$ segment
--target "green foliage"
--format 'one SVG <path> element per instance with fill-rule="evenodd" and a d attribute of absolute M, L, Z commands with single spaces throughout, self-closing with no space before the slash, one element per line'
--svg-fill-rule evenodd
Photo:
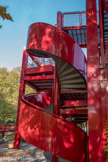
<path fill-rule="evenodd" d="M 20 75 L 15 71 L 14 70 L 10 72 L 5 68 L 0 68 L 0 123 L 5 123 L 9 120 L 13 121 L 14 123 L 16 118 L 17 105 L 18 97 L 19 83 Z"/>
<path fill-rule="evenodd" d="M 26 84 L 25 94 L 35 93 L 36 91 L 32 89 L 32 88 L 27 85 Z"/>
<path fill-rule="evenodd" d="M 9 141 L 14 141 L 15 133 L 13 131 L 9 137 Z"/>
<path fill-rule="evenodd" d="M 0 68 L 0 124 L 5 124 L 9 122 L 10 121 L 15 123 L 16 119 L 17 111 L 17 105 L 19 92 L 20 76 L 21 71 L 21 67 L 15 67 L 12 71 L 8 71 L 7 68 Z M 33 89 L 26 85 L 25 95 L 26 94 L 33 93 L 34 91 Z"/>
<path fill-rule="evenodd" d="M 7 19 L 8 20 L 13 21 L 13 20 L 10 14 L 8 13 L 7 12 L 7 7 L 3 6 L 0 6 L 0 16 L 3 20 Z M 2 25 L 0 25 L 0 28 L 2 28 Z"/>
<path fill-rule="evenodd" d="M 106 131 L 105 130 L 106 138 L 106 146 L 104 150 L 104 151 L 106 154 L 106 159 L 108 159 L 108 119 L 106 122 L 106 127 L 105 125 Z"/>

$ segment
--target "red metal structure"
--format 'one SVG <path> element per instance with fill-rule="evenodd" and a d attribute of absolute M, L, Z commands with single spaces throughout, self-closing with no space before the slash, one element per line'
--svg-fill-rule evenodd
<path fill-rule="evenodd" d="M 5 136 L 5 132 L 14 132 L 15 130 L 15 124 L 1 124 L 0 127 L 0 135 L 1 133 L 3 138 Z"/>
<path fill-rule="evenodd" d="M 108 11 L 107 0 L 100 0 L 96 5 L 96 0 L 86 0 L 86 12 L 78 12 L 64 13 L 58 12 L 57 17 L 57 27 L 43 23 L 35 23 L 30 26 L 28 35 L 27 48 L 23 54 L 23 58 L 21 76 L 19 96 L 15 141 L 14 148 L 18 148 L 21 140 L 21 136 L 27 141 L 37 147 L 52 154 L 52 161 L 57 161 L 58 157 L 74 162 L 83 162 L 87 161 L 92 162 L 98 161 L 105 162 L 105 156 L 104 152 L 105 144 L 105 125 L 107 118 L 108 108 L 108 103 L 107 99 L 108 93 L 108 78 L 107 61 L 108 49 L 107 45 L 108 37 L 108 17 L 107 15 Z M 36 91 L 36 93 L 25 95 L 25 88 L 27 84 Z M 87 62 L 81 48 L 87 48 Z M 32 59 L 32 66 L 29 66 L 29 59 Z M 87 64 L 87 77 L 86 74 L 86 62 Z M 99 6 L 99 11 L 96 10 Z"/>

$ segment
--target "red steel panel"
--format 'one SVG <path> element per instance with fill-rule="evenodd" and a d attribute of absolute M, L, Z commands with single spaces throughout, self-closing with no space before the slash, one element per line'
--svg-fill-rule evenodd
<path fill-rule="evenodd" d="M 81 129 L 76 126 L 71 125 L 63 121 L 61 121 L 61 132 L 60 149 L 60 157 L 64 158 L 65 159 L 69 160 L 73 162 L 80 162 L 78 161 L 84 162 L 85 160 L 86 144 L 86 138 L 85 134 Z"/>
<path fill-rule="evenodd" d="M 74 63 L 74 47 L 75 41 L 70 37 L 66 34 L 63 34 L 63 38 L 62 42 L 63 40 L 62 45 L 62 58 L 66 61 L 73 65 Z"/>
<path fill-rule="evenodd" d="M 20 124 L 19 131 L 23 138 L 28 141 L 28 142 L 41 149 L 48 152 L 53 153 L 56 155 L 59 155 L 59 134 L 60 136 L 59 130 L 60 120 L 58 120 L 52 116 L 49 115 L 38 110 L 28 106 L 24 103 L 23 102 L 21 106 L 20 119 Z"/>
<path fill-rule="evenodd" d="M 51 153 L 57 156 L 57 155 L 68 160 L 72 161 L 76 160 L 77 161 L 78 159 L 83 160 L 85 159 L 85 133 L 79 128 L 73 124 L 66 123 L 66 122 L 61 120 L 61 119 L 46 113 L 45 113 L 43 109 L 43 113 L 41 108 L 41 110 L 33 108 L 33 107 L 22 102 L 21 106 L 20 117 L 20 122 L 19 131 L 22 137 L 30 143 L 43 150 Z M 81 148 L 80 152 L 79 150 L 78 152 L 78 148 Z M 77 157 L 76 154 L 76 150 L 77 152 Z M 80 136 L 77 135 L 79 134 Z M 64 153 L 65 151 L 65 155 Z M 72 153 L 73 151 L 73 155 Z"/>
<path fill-rule="evenodd" d="M 93 81 L 92 79 L 92 81 L 88 83 L 88 107 L 89 105 L 88 110 L 88 120 L 89 128 L 89 132 L 98 132 L 102 131 L 102 120 L 101 116 L 102 117 L 101 115 L 102 111 L 101 104 L 101 100 L 100 81 Z"/>
<path fill-rule="evenodd" d="M 99 162 L 97 161 L 101 162 L 105 162 L 104 156 L 105 154 L 104 155 L 103 141 L 103 137 L 102 133 L 89 133 L 89 140 L 90 138 L 89 147 L 89 161 L 94 162 Z"/>
<path fill-rule="evenodd" d="M 61 56 L 61 50 L 62 46 L 61 41 L 62 43 L 61 38 L 62 38 L 61 36 L 62 32 L 58 29 L 53 26 L 49 25 L 50 24 L 40 23 L 34 23 L 36 24 L 32 24 L 30 27 L 28 41 L 27 45 L 27 49 L 34 48 L 32 49 L 37 49 L 49 52 L 50 53 L 60 56 Z"/>
<path fill-rule="evenodd" d="M 83 73 L 86 71 L 85 66 L 85 57 L 83 52 L 81 49 L 73 39 L 68 35 L 64 32 L 51 25 L 43 23 L 36 23 L 31 25 L 29 30 L 28 37 L 27 49 L 36 49 L 38 50 L 47 52 L 63 58 L 64 60 L 73 65 L 79 70 L 83 72 Z"/>

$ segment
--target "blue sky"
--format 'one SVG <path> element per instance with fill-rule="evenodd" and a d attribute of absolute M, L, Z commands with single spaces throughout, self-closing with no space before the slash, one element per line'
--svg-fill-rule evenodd
<path fill-rule="evenodd" d="M 21 66 L 23 47 L 26 45 L 28 29 L 29 25 L 35 22 L 45 22 L 50 24 L 55 25 L 57 20 L 57 11 L 66 12 L 81 11 L 85 11 L 86 1 L 87 0 L 0 0 L 0 5 L 9 6 L 8 10 L 6 10 L 10 13 L 13 18 L 14 22 L 13 22 L 6 20 L 2 21 L 1 17 L 0 20 L 0 24 L 4 25 L 3 26 L 1 30 L 0 28 L 0 67 L 7 67 L 9 71 L 13 69 L 12 68 L 19 66 Z"/>

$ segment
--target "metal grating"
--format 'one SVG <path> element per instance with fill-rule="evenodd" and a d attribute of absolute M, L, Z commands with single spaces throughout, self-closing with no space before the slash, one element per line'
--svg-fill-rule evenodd
<path fill-rule="evenodd" d="M 104 21 L 103 25 L 104 31 L 104 43 L 105 47 L 104 45 L 105 49 L 108 42 L 108 16 L 106 12 L 106 10 L 104 10 Z M 107 3 L 108 6 L 108 1 L 106 1 Z M 105 67 L 108 68 L 108 66 Z"/>
<path fill-rule="evenodd" d="M 86 47 L 87 44 L 86 39 L 87 28 L 86 25 L 86 12 L 71 12 L 69 13 L 63 13 L 63 25 L 62 30 L 66 32 L 68 34 L 82 47 Z M 100 33 L 99 26 L 98 27 L 98 41 L 100 44 Z M 97 10 L 97 24 L 99 25 L 99 13 Z"/>
<path fill-rule="evenodd" d="M 66 93 L 62 94 L 61 93 L 61 98 L 65 100 L 78 100 L 76 99 L 81 100 L 87 100 L 87 94 L 85 93 L 80 94 L 82 93 L 72 93 L 64 94 Z"/>
<path fill-rule="evenodd" d="M 64 14 L 64 18 L 63 25 L 65 27 L 69 26 L 67 27 L 72 26 L 80 26 L 80 14 Z"/>

